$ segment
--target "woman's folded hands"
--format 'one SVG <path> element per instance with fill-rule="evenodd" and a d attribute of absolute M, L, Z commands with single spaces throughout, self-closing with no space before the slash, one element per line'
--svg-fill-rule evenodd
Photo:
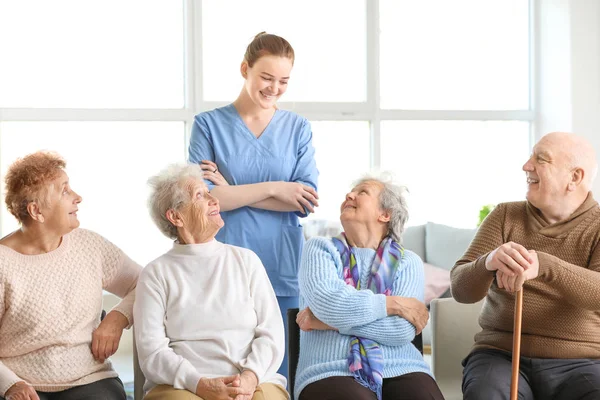
<path fill-rule="evenodd" d="M 196 395 L 206 400 L 251 400 L 258 384 L 258 380 L 253 371 L 245 370 L 240 374 L 229 376 L 214 378 L 201 378 L 198 383 L 196 390 Z"/>

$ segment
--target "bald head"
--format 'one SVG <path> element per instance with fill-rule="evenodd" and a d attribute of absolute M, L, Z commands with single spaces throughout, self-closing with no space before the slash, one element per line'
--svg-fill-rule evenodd
<path fill-rule="evenodd" d="M 598 166 L 596 157 L 596 153 L 592 145 L 586 138 L 572 133 L 560 132 L 552 132 L 542 137 L 538 143 L 544 142 L 563 155 L 566 163 L 566 167 L 570 169 L 581 168 L 584 172 L 584 177 L 582 183 L 587 191 L 591 190 L 594 181 L 597 174 Z"/>

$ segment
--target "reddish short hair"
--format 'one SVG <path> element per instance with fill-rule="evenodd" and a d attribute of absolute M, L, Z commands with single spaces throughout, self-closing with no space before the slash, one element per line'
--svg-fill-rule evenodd
<path fill-rule="evenodd" d="M 44 204 L 47 193 L 47 184 L 58 177 L 59 173 L 65 169 L 66 163 L 64 159 L 56 153 L 45 151 L 39 151 L 18 159 L 9 166 L 5 179 L 5 190 L 6 194 L 5 201 L 9 211 L 21 224 L 29 219 L 29 214 L 27 210 L 28 204 L 33 201 L 38 201 Z"/>

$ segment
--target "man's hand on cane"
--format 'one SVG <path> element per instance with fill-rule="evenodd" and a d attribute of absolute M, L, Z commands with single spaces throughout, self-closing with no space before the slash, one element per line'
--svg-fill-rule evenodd
<path fill-rule="evenodd" d="M 539 271 L 539 261 L 537 253 L 533 250 L 529 250 L 532 257 L 533 261 L 528 268 L 514 276 L 509 276 L 497 270 L 496 277 L 499 288 L 503 288 L 510 292 L 517 292 L 521 290 L 525 281 L 537 278 Z"/>
<path fill-rule="evenodd" d="M 507 242 L 490 253 L 486 259 L 486 268 L 491 271 L 495 271 L 497 283 L 499 288 L 507 290 L 509 292 L 517 292 L 522 288 L 525 281 L 537 278 L 539 271 L 539 261 L 537 253 L 533 250 L 528 250 L 520 244 L 512 242 Z"/>

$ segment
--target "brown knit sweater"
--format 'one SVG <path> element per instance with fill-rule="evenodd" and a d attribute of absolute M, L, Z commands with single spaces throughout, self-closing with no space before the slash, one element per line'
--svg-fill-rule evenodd
<path fill-rule="evenodd" d="M 538 253 L 540 266 L 538 278 L 525 282 L 524 291 L 521 352 L 523 356 L 539 358 L 600 358 L 600 245 L 600 207 L 590 193 L 584 203 L 566 220 L 550 225 L 542 219 L 537 209 L 527 202 L 500 203 L 483 222 L 466 253 L 458 260 L 451 273 L 453 298 L 462 303 L 474 303 L 486 297 L 479 319 L 482 331 L 476 335 L 474 349 L 493 348 L 511 351 L 515 295 L 498 287 L 493 273 L 485 269 L 485 260 L 488 254 L 502 244 L 512 241 Z"/>

